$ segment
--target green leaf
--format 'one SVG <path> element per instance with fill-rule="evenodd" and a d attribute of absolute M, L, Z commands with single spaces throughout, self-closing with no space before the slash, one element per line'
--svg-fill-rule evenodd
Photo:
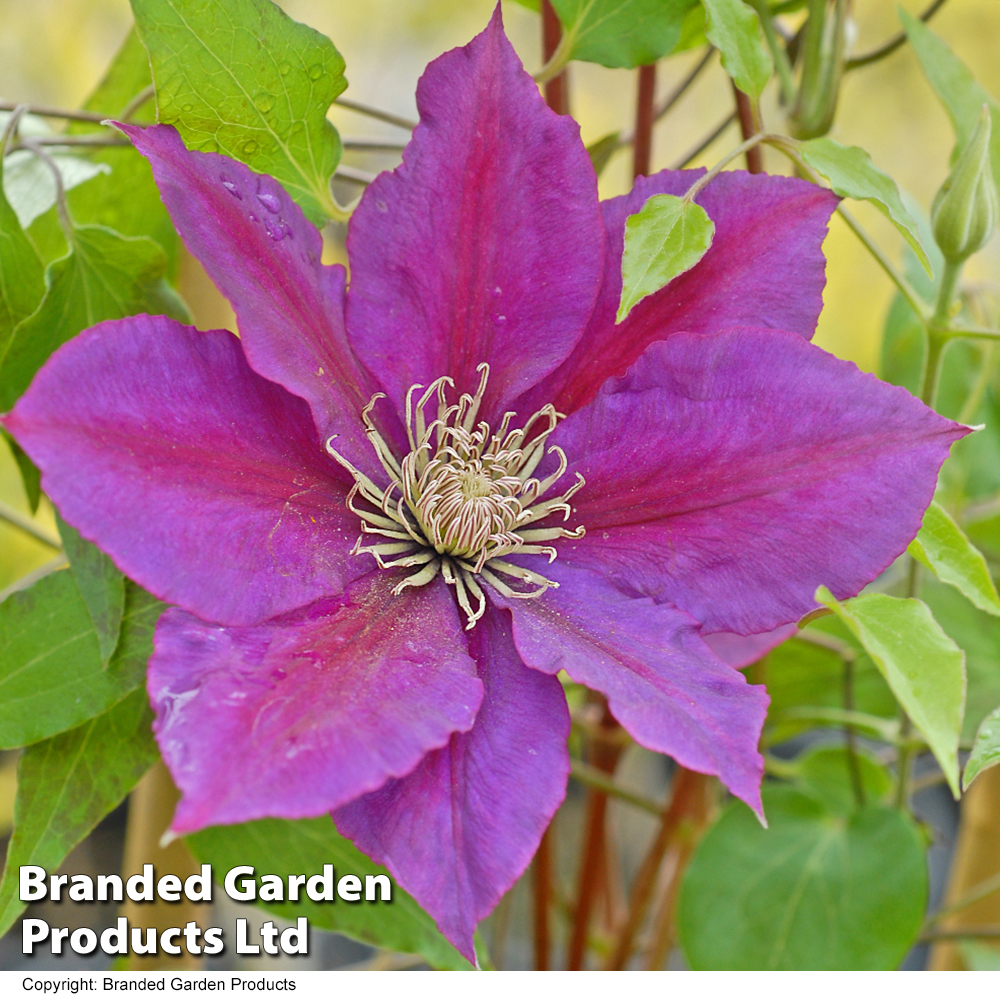
<path fill-rule="evenodd" d="M 20 150 L 7 155 L 3 182 L 4 192 L 22 227 L 26 229 L 40 216 L 49 211 L 56 204 L 56 190 L 55 181 L 50 167 L 30 151 Z M 109 171 L 107 166 L 82 157 L 60 153 L 51 153 L 51 157 L 59 171 L 64 190 L 69 191 Z"/>
<path fill-rule="evenodd" d="M 971 941 L 962 941 L 957 944 L 964 963 L 968 971 L 993 972 L 1000 971 L 1000 949 L 988 945 L 975 943 Z"/>
<path fill-rule="evenodd" d="M 105 113 L 112 117 L 119 118 L 153 82 L 148 55 L 134 24 L 112 59 L 100 81 L 81 107 L 86 110 Z M 156 98 L 153 94 L 142 105 L 131 111 L 131 120 L 138 124 L 150 124 L 156 122 Z M 99 132 L 107 133 L 107 127 L 96 123 L 76 121 L 68 124 L 67 131 L 74 133 Z"/>
<path fill-rule="evenodd" d="M 893 179 L 874 165 L 867 151 L 855 146 L 844 146 L 825 136 L 802 142 L 799 147 L 804 160 L 829 182 L 833 191 L 839 196 L 869 201 L 890 219 L 915 253 L 928 274 L 932 273 L 930 261 L 921 241 L 920 228 L 917 221 L 903 203 L 898 187 Z"/>
<path fill-rule="evenodd" d="M 101 321 L 119 318 L 147 310 L 158 289 L 166 264 L 163 250 L 153 241 L 145 237 L 125 237 L 101 226 L 80 226 L 73 230 L 73 252 L 51 264 L 46 271 L 47 294 L 38 309 L 15 329 L 6 353 L 0 357 L 0 411 L 9 410 L 29 385 L 33 376 L 54 350 L 83 330 Z"/>
<path fill-rule="evenodd" d="M 949 115 L 956 134 L 956 145 L 953 159 L 964 146 L 973 131 L 984 103 L 989 107 L 992 127 L 990 146 L 990 160 L 995 183 L 1000 187 L 1000 103 L 975 80 L 974 76 L 943 40 L 921 21 L 899 7 L 899 14 L 909 41 L 917 56 L 928 80 Z"/>
<path fill-rule="evenodd" d="M 269 0 L 131 0 L 139 34 L 148 51 L 157 92 L 159 121 L 176 126 L 190 148 L 223 153 L 279 180 L 312 221 L 319 225 L 335 214 L 328 183 L 342 155 L 340 136 L 325 116 L 334 99 L 345 90 L 344 61 L 330 40 L 315 30 L 294 21 Z"/>
<path fill-rule="evenodd" d="M 1000 494 L 1000 382 L 996 379 L 1000 371 L 1000 354 L 992 354 L 990 346 L 959 339 L 946 352 L 936 408 L 945 416 L 962 416 L 969 424 L 980 425 L 981 429 L 958 442 L 952 447 L 952 456 L 943 468 L 940 483 L 943 498 L 949 506 L 968 508 L 970 500 L 990 501 Z M 966 522 L 963 528 L 980 550 L 991 548 L 996 552 L 998 539 L 983 541 L 981 530 L 972 523 Z M 970 415 L 962 410 L 967 399 L 975 406 Z M 979 377 L 985 376 L 985 388 Z M 975 395 L 980 397 L 976 407 Z"/>
<path fill-rule="evenodd" d="M 832 815 L 848 816 L 858 810 L 851 775 L 849 754 L 844 746 L 814 748 L 796 760 L 797 771 L 796 782 L 800 789 L 820 801 Z M 884 800 L 892 788 L 892 780 L 885 768 L 871 755 L 860 749 L 854 754 L 867 804 L 878 804 Z"/>
<path fill-rule="evenodd" d="M 886 970 L 896 968 L 916 939 L 923 923 L 928 887 L 924 844 L 915 823 L 898 810 L 873 804 L 847 817 L 832 812 L 813 796 L 787 786 L 765 786 L 762 793 L 770 829 L 763 830 L 747 806 L 735 802 L 701 841 L 683 881 L 678 916 L 680 941 L 691 968 L 698 970 Z"/>
<path fill-rule="evenodd" d="M 971 743 L 981 722 L 1000 702 L 1000 631 L 995 618 L 977 609 L 956 590 L 932 577 L 924 580 L 921 590 L 922 598 L 944 630 L 966 653 L 967 692 L 962 737 L 963 742 Z"/>
<path fill-rule="evenodd" d="M 620 138 L 620 132 L 616 131 L 602 137 L 586 148 L 596 175 L 599 177 L 609 162 L 614 153 L 621 147 Z"/>
<path fill-rule="evenodd" d="M 895 700 L 879 671 L 848 628 L 833 615 L 811 622 L 802 636 L 794 636 L 771 652 L 762 663 L 762 675 L 751 678 L 756 682 L 765 682 L 771 699 L 766 724 L 766 737 L 768 745 L 784 741 L 808 729 L 827 724 L 818 719 L 805 720 L 800 713 L 809 714 L 811 709 L 844 711 L 844 664 L 838 653 L 805 640 L 810 633 L 820 633 L 842 642 L 856 654 L 853 672 L 854 705 L 856 711 L 888 721 L 895 719 L 897 708 Z"/>
<path fill-rule="evenodd" d="M 79 590 L 87 608 L 98 638 L 102 660 L 107 664 L 118 643 L 125 600 L 125 579 L 110 558 L 57 515 L 57 523 L 60 537 Z"/>
<path fill-rule="evenodd" d="M 702 0 L 707 14 L 706 36 L 720 52 L 723 66 L 738 88 L 754 100 L 759 98 L 770 78 L 773 68 L 771 56 L 764 43 L 759 17 L 753 9 L 741 0 Z"/>
<path fill-rule="evenodd" d="M 946 583 L 956 588 L 978 608 L 991 614 L 1000 616 L 1000 599 L 983 556 L 973 545 L 943 507 L 932 501 L 924 517 L 920 531 L 908 548 L 909 553 Z"/>
<path fill-rule="evenodd" d="M 151 654 L 153 627 L 165 606 L 133 583 L 127 583 L 121 635 L 116 651 L 107 666 L 102 659 L 99 640 L 72 573 L 60 570 L 45 577 L 28 590 L 14 593 L 0 605 L 0 748 L 18 748 L 64 732 L 103 712 L 144 683 L 146 664 Z"/>
<path fill-rule="evenodd" d="M 912 395 L 918 395 L 925 347 L 925 330 L 920 319 L 903 296 L 897 292 L 892 299 L 883 328 L 878 375 L 883 381 L 906 388 Z"/>
<path fill-rule="evenodd" d="M 947 508 L 966 509 L 971 499 L 988 500 L 1000 494 L 1000 390 L 1000 355 L 988 343 L 956 339 L 945 354 L 935 407 L 943 416 L 973 425 L 984 425 L 977 433 L 967 436 L 953 446 L 951 457 L 941 470 L 939 489 L 942 502 Z M 917 393 L 925 352 L 923 324 L 909 305 L 897 293 L 890 308 L 883 332 L 881 378 Z M 939 282 L 928 277 L 908 246 L 904 251 L 904 273 L 918 294 L 928 303 L 936 301 Z M 934 269 L 940 278 L 943 259 L 933 240 L 929 218 L 903 190 L 904 203 L 917 220 Z M 1000 548 L 992 545 L 981 523 L 965 522 L 963 526 L 970 539 L 986 556 L 1000 564 Z"/>
<path fill-rule="evenodd" d="M 984 555 L 995 579 L 1000 577 L 1000 512 L 990 516 L 987 510 L 987 516 L 982 519 L 976 519 L 965 523 L 965 530 L 970 538 Z"/>
<path fill-rule="evenodd" d="M 1000 763 L 1000 706 L 984 719 L 978 730 L 974 744 L 963 774 L 963 789 L 967 789 L 981 772 Z"/>
<path fill-rule="evenodd" d="M 831 609 L 855 634 L 881 671 L 900 704 L 924 736 L 941 767 L 954 794 L 958 798 L 958 746 L 963 720 L 966 691 L 965 654 L 942 630 L 925 604 L 919 600 L 897 598 L 877 593 L 863 595 L 842 603 L 836 600 L 827 588 L 819 587 L 815 599 Z"/>
<path fill-rule="evenodd" d="M 40 472 L 24 451 L 20 447 L 11 435 L 4 429 L 0 429 L 0 435 L 7 443 L 19 469 L 27 500 L 32 514 L 37 512 L 41 496 L 40 481 Z"/>
<path fill-rule="evenodd" d="M 138 689 L 107 711 L 74 729 L 25 749 L 20 757 L 14 815 L 14 831 L 9 843 L 3 880 L 0 884 L 0 935 L 5 934 L 25 907 L 18 897 L 18 866 L 39 865 L 51 871 L 57 868 L 73 848 L 82 841 L 98 822 L 122 801 L 159 756 L 151 728 L 153 717 L 145 690 Z"/>
<path fill-rule="evenodd" d="M 687 51 L 695 47 L 709 44 L 705 31 L 706 25 L 706 16 L 704 6 L 699 2 L 686 14 L 682 27 L 680 37 L 671 51 L 671 55 Z"/>
<path fill-rule="evenodd" d="M 16 214 L 8 201 L 3 189 L 4 165 L 0 159 L 0 355 L 5 350 L 16 326 L 36 309 L 44 293 L 43 266 L 33 246 L 25 234 Z"/>
<path fill-rule="evenodd" d="M 680 39 L 685 18 L 697 0 L 553 0 L 553 5 L 566 34 L 561 45 L 569 47 L 569 58 L 596 63 L 611 68 L 631 68 L 653 62 L 674 49 Z"/>
<path fill-rule="evenodd" d="M 66 255 L 69 251 L 69 246 L 59 220 L 57 211 L 54 207 L 34 221 L 26 232 L 45 266 Z"/>
<path fill-rule="evenodd" d="M 663 194 L 650 197 L 639 212 L 629 216 L 626 221 L 622 267 L 623 287 L 616 323 L 621 323 L 639 301 L 667 285 L 672 279 L 693 267 L 706 253 L 712 242 L 715 229 L 714 224 L 702 207 L 681 197 Z"/>
<path fill-rule="evenodd" d="M 880 371 L 879 375 L 883 380 L 908 389 L 913 394 L 918 394 L 925 350 L 926 336 L 922 320 L 903 296 L 896 291 L 888 312 L 883 329 Z M 935 302 L 944 262 L 943 257 L 935 242 L 929 216 L 906 191 L 900 191 L 903 203 L 917 222 L 921 241 L 927 252 L 936 279 L 926 271 L 908 245 L 904 250 L 904 274 L 918 294 L 928 303 Z M 941 386 L 943 390 L 950 365 L 955 353 L 953 348 L 945 356 Z"/>
<path fill-rule="evenodd" d="M 171 276 L 175 273 L 179 247 L 179 240 L 156 187 L 149 162 L 131 146 L 98 148 L 78 153 L 96 163 L 107 164 L 111 172 L 73 190 L 67 197 L 72 216 L 78 223 L 104 225 L 125 236 L 149 236 L 163 248 L 167 256 L 167 271 Z M 126 108 L 152 81 L 147 53 L 133 28 L 112 61 L 99 85 L 83 105 L 85 110 L 100 112 L 119 119 Z M 155 122 L 155 100 L 151 99 L 132 115 L 132 121 L 141 124 Z M 107 129 L 95 123 L 71 122 L 66 130 L 72 134 L 107 133 Z M 128 190 L 128 197 L 121 197 L 122 190 Z"/>
<path fill-rule="evenodd" d="M 294 821 L 267 819 L 234 826 L 208 828 L 185 838 L 198 859 L 211 864 L 217 874 L 239 865 L 254 865 L 257 874 L 273 873 L 283 877 L 290 873 L 321 872 L 323 864 L 333 864 L 337 878 L 344 874 L 388 874 L 337 833 L 330 817 Z M 433 967 L 445 969 L 470 969 L 470 965 L 438 931 L 434 922 L 406 892 L 393 883 L 391 905 L 383 902 L 362 902 L 354 904 L 305 901 L 259 904 L 268 911 L 290 919 L 305 915 L 311 923 L 385 949 L 422 955 Z"/>

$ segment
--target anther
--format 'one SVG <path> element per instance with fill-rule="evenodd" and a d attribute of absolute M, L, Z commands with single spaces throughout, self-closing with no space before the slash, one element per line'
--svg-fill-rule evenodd
<path fill-rule="evenodd" d="M 585 484 L 582 476 L 561 495 L 543 499 L 569 469 L 563 449 L 545 444 L 563 416 L 549 404 L 530 417 L 521 428 L 509 430 L 517 414 L 506 411 L 495 434 L 485 421 L 477 421 L 488 382 L 489 366 L 484 363 L 477 367 L 480 378 L 475 394 L 462 393 L 456 405 L 448 402 L 448 389 L 454 389 L 453 379 L 443 375 L 426 386 L 415 384 L 407 391 L 405 407 L 409 453 L 399 461 L 376 427 L 371 415 L 383 393 L 374 395 L 361 413 L 366 432 L 389 482 L 382 490 L 334 449 L 330 437 L 325 448 L 356 480 L 346 504 L 360 518 L 362 534 L 352 552 L 372 555 L 381 569 L 416 569 L 395 586 L 393 593 L 429 583 L 439 575 L 454 591 L 471 629 L 485 611 L 486 598 L 477 576 L 508 597 L 534 598 L 559 584 L 507 560 L 515 554 L 547 556 L 551 564 L 558 550 L 547 542 L 583 537 L 584 528 L 526 527 L 561 512 L 564 522 L 571 514 L 570 498 Z M 557 470 L 540 480 L 532 476 L 547 454 L 557 458 Z M 364 536 L 379 535 L 385 540 L 362 546 Z"/>

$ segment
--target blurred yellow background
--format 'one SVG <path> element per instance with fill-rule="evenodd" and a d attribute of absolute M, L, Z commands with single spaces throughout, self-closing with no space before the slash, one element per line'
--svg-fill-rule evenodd
<path fill-rule="evenodd" d="M 327 33 L 344 55 L 350 84 L 346 97 L 415 117 L 414 88 L 423 66 L 442 51 L 465 42 L 488 22 L 494 0 L 285 0 L 280 4 L 291 16 Z M 128 0 L 0 0 L 0 97 L 74 107 L 87 96 L 127 32 L 131 21 Z M 926 209 L 945 176 L 953 139 L 948 120 L 925 80 L 913 55 L 905 46 L 889 58 L 848 75 L 832 136 L 842 142 L 860 145 Z M 870 371 L 877 371 L 881 327 L 892 293 L 891 285 L 847 228 L 835 219 L 827 242 L 828 282 L 817 340 L 822 346 Z M 990 92 L 1000 94 L 1000 0 L 950 0 L 932 23 Z M 633 122 L 636 73 L 576 63 L 571 68 L 571 104 L 587 143 Z M 721 69 L 715 64 L 655 129 L 653 169 L 665 167 L 691 148 L 732 106 L 731 90 Z M 49 558 L 52 551 L 0 522 L 0 589 Z M 869 50 L 900 30 L 894 0 L 856 0 L 857 53 Z M 529 71 L 541 66 L 538 16 L 513 1 L 503 3 L 508 33 Z M 330 116 L 344 134 L 400 137 L 398 130 L 336 107 Z M 1000 239 L 996 238 L 967 266 L 967 280 L 996 282 L 1000 273 Z M 897 261 L 903 248 L 895 231 L 869 206 L 856 206 L 856 214 Z M 4 448 L 0 448 L 0 500 L 27 511 L 16 468 Z M 603 197 L 625 192 L 631 179 L 629 153 L 620 152 L 600 180 Z M 664 95 L 685 73 L 699 53 L 689 53 L 661 63 L 657 91 Z M 711 165 L 739 140 L 734 125 L 694 163 Z M 371 171 L 394 165 L 392 158 L 350 154 L 346 160 Z M 766 123 L 781 130 L 781 112 L 770 92 L 764 105 Z M 767 149 L 764 162 L 771 171 L 788 172 L 781 157 Z M 924 1 L 905 0 L 903 5 L 916 14 Z M 51 512 L 43 508 L 39 518 L 51 528 Z"/>

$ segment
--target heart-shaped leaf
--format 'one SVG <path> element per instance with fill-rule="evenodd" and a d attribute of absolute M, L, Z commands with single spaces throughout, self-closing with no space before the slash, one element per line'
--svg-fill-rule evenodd
<path fill-rule="evenodd" d="M 642 299 L 664 287 L 674 278 L 692 268 L 706 254 L 714 235 L 714 224 L 701 206 L 684 198 L 666 194 L 650 197 L 640 211 L 627 218 L 622 269 L 623 286 L 616 322 L 621 323 Z"/>
<path fill-rule="evenodd" d="M 1000 763 L 1000 706 L 985 718 L 981 724 L 963 774 L 963 788 L 967 788 L 981 772 Z"/>
<path fill-rule="evenodd" d="M 770 828 L 763 829 L 746 805 L 734 802 L 702 840 L 683 880 L 678 915 L 680 941 L 691 968 L 698 970 L 886 970 L 896 968 L 916 939 L 923 922 L 928 890 L 924 841 L 912 820 L 900 811 L 875 804 L 846 816 L 830 811 L 820 799 L 789 786 L 763 786 L 763 801 Z"/>
<path fill-rule="evenodd" d="M 270 0 L 131 0 L 139 33 L 149 54 L 157 96 L 159 121 L 176 126 L 190 148 L 223 153 L 279 180 L 314 223 L 321 224 L 335 212 L 328 184 L 342 153 L 339 134 L 325 116 L 332 102 L 346 87 L 343 58 L 328 38 L 308 26 L 295 22 Z"/>
<path fill-rule="evenodd" d="M 965 654 L 937 623 L 926 604 L 916 599 L 901 599 L 878 593 L 866 594 L 842 603 L 836 600 L 827 588 L 819 587 L 815 598 L 839 616 L 857 637 L 882 673 L 897 699 L 924 737 L 939 763 L 957 799 L 959 795 L 958 770 L 958 746 L 963 721 L 966 690 Z"/>
<path fill-rule="evenodd" d="M 908 548 L 910 554 L 933 572 L 944 582 L 953 586 L 962 593 L 979 609 L 994 615 L 1000 615 L 1000 599 L 983 555 L 976 549 L 944 508 L 932 501 L 924 517 L 921 530 Z"/>
<path fill-rule="evenodd" d="M 707 16 L 706 36 L 720 52 L 723 66 L 738 88 L 755 100 L 759 98 L 770 78 L 773 68 L 772 58 L 764 43 L 758 13 L 741 0 L 702 0 Z"/>
<path fill-rule="evenodd" d="M 324 864 L 333 864 L 336 878 L 346 875 L 388 874 L 384 868 L 376 865 L 337 832 L 330 817 L 325 817 L 295 821 L 268 819 L 233 826 L 208 828 L 185 838 L 195 855 L 220 874 L 237 865 L 253 865 L 259 874 L 274 873 L 284 876 L 290 873 L 321 872 Z M 309 901 L 260 903 L 268 911 L 292 919 L 305 915 L 313 924 L 386 949 L 423 955 L 433 967 L 445 969 L 470 969 L 469 964 L 438 931 L 433 921 L 407 893 L 393 883 L 391 905 L 362 901 L 355 905 Z"/>
<path fill-rule="evenodd" d="M 868 201 L 890 219 L 913 250 L 929 275 L 932 271 L 928 256 L 922 244 L 918 223 L 903 203 L 897 185 L 893 179 L 874 165 L 868 153 L 859 147 L 842 145 L 825 136 L 802 142 L 800 148 L 802 156 L 811 167 L 828 180 L 833 191 L 839 196 Z"/>

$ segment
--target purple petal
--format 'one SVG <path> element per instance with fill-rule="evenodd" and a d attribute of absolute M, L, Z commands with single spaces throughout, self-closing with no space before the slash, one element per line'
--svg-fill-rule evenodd
<path fill-rule="evenodd" d="M 209 624 L 173 608 L 158 623 L 147 685 L 157 718 L 154 729 L 165 761 L 182 794 L 171 830 L 182 834 L 208 825 L 238 823 L 266 816 L 297 818 L 319 815 L 412 770 L 426 752 L 446 744 L 452 732 L 470 729 L 483 694 L 451 594 L 441 581 L 392 596 L 393 575 L 379 570 L 353 584 L 342 598 L 325 601 L 256 627 L 228 628 Z"/>
<path fill-rule="evenodd" d="M 559 681 L 525 668 L 512 644 L 508 614 L 490 607 L 470 635 L 470 651 L 477 661 L 485 693 L 473 730 L 453 737 L 449 745 L 428 755 L 412 774 L 336 811 L 334 818 L 339 830 L 374 860 L 385 864 L 399 881 L 436 920 L 440 929 L 471 962 L 475 962 L 473 935 L 477 923 L 486 916 L 529 864 L 544 831 L 565 795 L 569 765 L 566 742 L 570 726 L 565 699 Z"/>
<path fill-rule="evenodd" d="M 760 788 L 764 762 L 756 749 L 769 701 L 763 686 L 749 686 L 744 676 L 721 661 L 699 635 L 697 622 L 680 610 L 642 598 L 628 598 L 597 574 L 565 567 L 559 559 L 543 571 L 560 585 L 535 599 L 508 600 L 491 591 L 492 598 L 512 612 L 516 648 L 527 665 L 553 675 L 564 668 L 572 679 L 606 695 L 613 716 L 643 747 L 667 754 L 688 769 L 718 776 L 731 791 L 761 815 Z"/>
<path fill-rule="evenodd" d="M 718 657 L 729 666 L 735 669 L 742 669 L 754 663 L 796 633 L 797 627 L 793 622 L 766 633 L 744 636 L 732 633 L 721 632 L 703 635 L 704 640 Z"/>
<path fill-rule="evenodd" d="M 346 508 L 345 474 L 323 451 L 306 404 L 250 370 L 236 337 L 226 331 L 200 332 L 163 317 L 136 316 L 95 326 L 57 350 L 3 423 L 43 472 L 43 487 L 70 524 L 109 553 L 123 571 L 160 598 L 214 621 L 248 625 L 339 591 L 368 567 L 348 553 L 358 533 L 358 520 Z"/>
<path fill-rule="evenodd" d="M 638 211 L 652 194 L 683 194 L 704 171 L 664 172 L 638 180 L 629 194 L 603 202 L 606 242 L 604 276 L 600 296 L 586 332 L 571 356 L 517 408 L 526 412 L 550 402 L 567 414 L 590 401 L 606 378 L 623 374 L 648 345 L 678 331 L 710 333 L 741 325 L 793 331 L 810 340 L 822 307 L 822 293 L 825 283 L 825 259 L 821 247 L 837 199 L 828 191 L 798 179 L 731 171 L 717 176 L 697 198 L 717 227 L 712 246 L 701 261 L 659 292 L 642 301 L 619 327 L 614 324 L 622 287 L 621 265 L 626 217 Z"/>
<path fill-rule="evenodd" d="M 970 430 L 937 415 L 904 390 L 883 383 L 815 347 L 794 333 L 746 329 L 712 335 L 678 334 L 649 348 L 625 377 L 609 381 L 592 404 L 570 416 L 551 437 L 588 482 L 575 498 L 574 522 L 587 527 L 584 540 L 560 543 L 559 560 L 600 571 L 624 588 L 678 605 L 699 620 L 707 632 L 762 633 L 793 621 L 815 607 L 814 592 L 823 583 L 842 599 L 856 594 L 903 551 L 918 530 L 951 444 Z"/>
<path fill-rule="evenodd" d="M 492 368 L 483 415 L 488 420 L 502 413 L 510 401 L 557 366 L 577 342 L 594 305 L 601 277 L 603 238 L 596 179 L 574 121 L 550 111 L 505 36 L 498 6 L 487 29 L 467 46 L 447 53 L 430 64 L 418 85 L 417 101 L 421 119 L 399 169 L 379 176 L 368 188 L 352 218 L 347 240 L 352 270 L 347 312 L 351 340 L 360 357 L 381 379 L 398 405 L 410 386 L 450 374 L 461 392 L 475 390 L 478 364 L 488 362 Z"/>
<path fill-rule="evenodd" d="M 173 126 L 136 127 L 118 126 L 149 161 L 162 198 L 181 237 L 235 311 L 244 350 L 252 369 L 309 402 L 321 438 L 338 435 L 337 450 L 367 469 L 377 467 L 358 415 L 375 390 L 347 343 L 343 317 L 345 273 L 341 265 L 324 266 L 321 262 L 322 238 L 277 181 L 221 154 L 188 151 Z"/>

